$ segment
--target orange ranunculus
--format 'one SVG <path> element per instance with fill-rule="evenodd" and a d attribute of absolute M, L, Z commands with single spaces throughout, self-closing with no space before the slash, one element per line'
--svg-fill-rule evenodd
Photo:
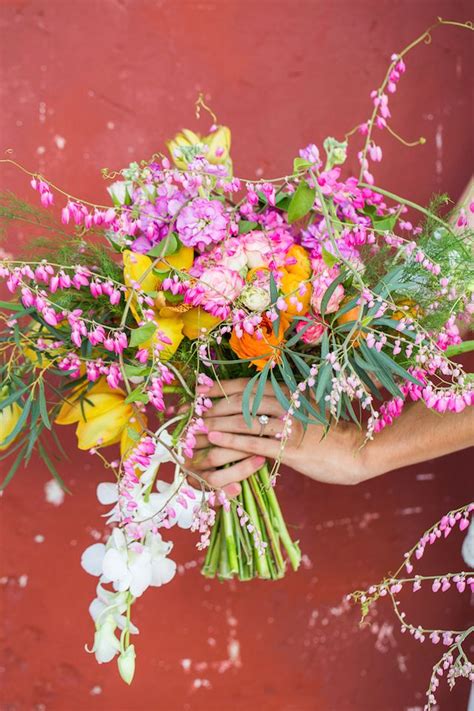
<path fill-rule="evenodd" d="M 267 316 L 263 314 L 259 329 L 262 336 L 259 340 L 256 333 L 250 334 L 244 331 L 240 338 L 237 335 L 234 328 L 229 342 L 232 349 L 240 358 L 244 359 L 255 358 L 250 361 L 258 370 L 262 370 L 269 361 L 279 362 L 280 358 L 280 351 L 279 346 L 284 342 L 284 335 L 289 323 L 285 315 L 281 313 L 278 334 L 274 334 L 273 324 Z"/>
<path fill-rule="evenodd" d="M 294 264 L 287 264 L 284 269 L 289 273 L 297 275 L 303 280 L 308 279 L 310 276 L 312 271 L 310 258 L 308 252 L 301 246 L 296 244 L 291 246 L 287 252 L 286 256 L 292 260 L 296 260 Z"/>
<path fill-rule="evenodd" d="M 280 289 L 287 305 L 286 316 L 302 315 L 307 312 L 309 307 L 312 290 L 311 284 L 298 274 L 290 273 L 285 269 L 282 274 L 280 280 Z"/>

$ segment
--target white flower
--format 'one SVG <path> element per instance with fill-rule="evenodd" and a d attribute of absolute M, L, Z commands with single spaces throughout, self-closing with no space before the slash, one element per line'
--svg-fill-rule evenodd
<path fill-rule="evenodd" d="M 96 630 L 93 650 L 95 654 L 97 662 L 100 664 L 110 662 L 120 650 L 120 642 L 115 634 L 116 624 L 112 615 L 109 615 Z"/>
<path fill-rule="evenodd" d="M 128 596 L 128 592 L 113 592 L 106 589 L 99 583 L 96 590 L 97 597 L 91 603 L 89 607 L 89 612 L 96 625 L 100 626 L 105 616 L 112 616 L 117 626 L 122 630 L 126 628 L 133 634 L 139 634 L 139 629 L 126 619 L 125 613 L 127 609 Z"/>
<path fill-rule="evenodd" d="M 83 568 L 92 575 L 100 576 L 101 582 L 111 583 L 116 591 L 121 592 L 129 591 L 133 597 L 140 597 L 150 585 L 155 586 L 160 586 L 170 581 L 174 576 L 177 565 L 166 557 L 172 548 L 172 543 L 164 542 L 159 533 L 148 533 L 143 544 L 135 541 L 128 544 L 125 534 L 121 529 L 115 528 L 112 533 L 106 546 L 102 544 L 94 544 L 84 551 L 81 561 Z"/>
<path fill-rule="evenodd" d="M 133 679 L 135 671 L 135 661 L 136 655 L 134 645 L 132 644 L 120 655 L 117 662 L 120 675 L 123 680 L 129 685 L 130 685 Z"/>
<path fill-rule="evenodd" d="M 252 311 L 260 312 L 267 308 L 271 301 L 269 290 L 258 286 L 246 285 L 240 295 L 240 299 L 243 305 Z"/>

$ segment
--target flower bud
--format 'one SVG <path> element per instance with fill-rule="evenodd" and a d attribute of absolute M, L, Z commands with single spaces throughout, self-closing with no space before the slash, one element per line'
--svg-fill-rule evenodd
<path fill-rule="evenodd" d="M 11 405 L 4 408 L 0 411 L 0 451 L 6 450 L 12 444 L 14 440 L 5 444 L 6 441 L 14 430 L 22 413 L 22 409 L 16 402 Z"/>
<path fill-rule="evenodd" d="M 135 661 L 136 657 L 135 648 L 132 643 L 125 651 L 121 653 L 117 660 L 118 668 L 121 677 L 129 686 L 133 679 L 135 671 Z"/>

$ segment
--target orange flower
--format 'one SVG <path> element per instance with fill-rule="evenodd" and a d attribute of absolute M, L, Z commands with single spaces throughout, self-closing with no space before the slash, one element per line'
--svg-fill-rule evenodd
<path fill-rule="evenodd" d="M 259 327 L 259 332 L 262 337 L 258 339 L 256 333 L 250 334 L 244 331 L 239 338 L 234 328 L 229 342 L 232 349 L 241 359 L 256 358 L 250 362 L 259 370 L 262 370 L 269 361 L 279 362 L 280 358 L 280 351 L 278 347 L 284 340 L 284 335 L 289 323 L 287 318 L 281 313 L 278 334 L 274 334 L 273 324 L 266 315 L 262 315 L 262 320 Z"/>

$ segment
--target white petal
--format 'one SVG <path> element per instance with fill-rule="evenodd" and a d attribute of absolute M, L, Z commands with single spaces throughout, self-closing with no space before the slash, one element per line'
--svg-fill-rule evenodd
<path fill-rule="evenodd" d="M 105 552 L 105 545 L 101 543 L 95 543 L 88 547 L 83 553 L 81 559 L 81 565 L 85 571 L 94 576 L 100 576 L 102 573 L 102 568 Z"/>
<path fill-rule="evenodd" d="M 144 551 L 130 566 L 130 572 L 132 579 L 130 585 L 130 593 L 135 597 L 141 596 L 151 583 L 152 576 L 151 559 L 147 551 Z"/>
<path fill-rule="evenodd" d="M 113 545 L 114 545 L 117 550 L 121 550 L 126 552 L 126 541 L 124 533 L 121 529 L 117 527 L 113 529 L 111 539 L 108 540 Z"/>
<path fill-rule="evenodd" d="M 151 585 L 158 587 L 171 581 L 175 574 L 176 570 L 176 563 L 168 558 L 160 557 L 154 559 L 152 565 L 152 580 Z"/>
<path fill-rule="evenodd" d="M 192 502 L 190 502 L 187 509 L 181 506 L 177 516 L 177 523 L 180 528 L 187 529 L 191 527 L 194 517 L 194 506 Z"/>
<path fill-rule="evenodd" d="M 111 661 L 120 649 L 120 643 L 114 632 L 115 632 L 116 624 L 111 615 L 109 615 L 101 626 L 100 625 L 95 634 L 94 643 L 94 651 L 98 663 L 106 663 Z"/>
<path fill-rule="evenodd" d="M 109 505 L 118 501 L 118 485 L 115 483 L 107 482 L 103 482 L 98 484 L 97 489 L 97 497 L 100 503 L 104 505 Z"/>
<path fill-rule="evenodd" d="M 91 603 L 89 607 L 89 612 L 93 620 L 96 621 L 99 616 L 103 611 L 107 607 L 102 601 L 97 598 L 95 598 Z"/>
<path fill-rule="evenodd" d="M 106 553 L 103 560 L 102 569 L 104 576 L 110 581 L 119 581 L 124 578 L 128 577 L 127 556 L 113 548 L 111 548 Z"/>

